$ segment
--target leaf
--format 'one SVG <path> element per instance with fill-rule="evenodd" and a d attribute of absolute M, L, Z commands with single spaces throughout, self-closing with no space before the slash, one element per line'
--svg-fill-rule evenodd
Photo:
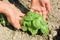
<path fill-rule="evenodd" d="M 34 20 L 33 22 L 33 26 L 36 28 L 40 29 L 40 22 L 38 20 Z"/>
<path fill-rule="evenodd" d="M 46 23 L 48 22 L 43 21 L 45 20 L 40 20 L 40 22 L 43 26 L 48 24 Z"/>
<path fill-rule="evenodd" d="M 48 35 L 49 33 L 48 27 L 45 25 L 46 26 L 41 26 L 41 31 L 44 35 Z"/>
<path fill-rule="evenodd" d="M 30 16 L 32 17 L 30 18 L 36 19 L 42 17 L 39 13 L 33 12 L 28 12 L 27 15 Z"/>
<path fill-rule="evenodd" d="M 22 26 L 22 30 L 25 31 L 27 31 L 27 27 L 26 26 Z"/>
<path fill-rule="evenodd" d="M 31 16 L 27 16 L 25 19 L 25 20 L 30 21 L 34 20 L 33 19 Z"/>
<path fill-rule="evenodd" d="M 34 29 L 30 27 L 28 29 L 31 33 L 32 35 L 36 35 L 38 31 L 38 29 Z"/>

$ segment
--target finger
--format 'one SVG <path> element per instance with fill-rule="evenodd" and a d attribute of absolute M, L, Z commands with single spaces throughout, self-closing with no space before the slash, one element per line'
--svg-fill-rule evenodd
<path fill-rule="evenodd" d="M 47 12 L 45 7 L 42 7 L 42 14 L 44 21 L 46 18 L 46 12 Z"/>
<path fill-rule="evenodd" d="M 16 20 L 12 21 L 13 20 L 8 17 L 7 19 L 9 23 L 11 23 L 12 26 L 17 29 L 21 29 L 21 27 L 20 23 Z"/>
<path fill-rule="evenodd" d="M 25 16 L 25 14 L 19 11 L 19 15 L 22 17 L 23 16 Z"/>
<path fill-rule="evenodd" d="M 30 11 L 33 12 L 34 12 L 34 9 L 31 8 Z"/>
<path fill-rule="evenodd" d="M 40 5 L 43 7 L 45 7 L 45 3 L 41 1 L 40 0 Z"/>
<path fill-rule="evenodd" d="M 23 19 L 20 17 L 19 17 L 18 21 L 19 19 L 19 21 Z"/>
<path fill-rule="evenodd" d="M 51 10 L 50 3 L 46 3 L 45 8 L 46 6 L 46 10 L 50 12 Z"/>
<path fill-rule="evenodd" d="M 31 13 L 32 12 L 36 11 L 40 11 L 39 7 L 37 7 L 35 8 L 34 6 L 30 8 Z"/>
<path fill-rule="evenodd" d="M 38 7 L 36 11 L 38 11 L 42 16 L 42 11 L 41 7 Z"/>
<path fill-rule="evenodd" d="M 22 18 L 21 16 L 19 19 L 19 23 L 22 19 Z"/>
<path fill-rule="evenodd" d="M 19 21 L 15 21 L 12 25 L 15 27 L 13 28 L 20 29 L 21 29 L 21 25 L 20 25 Z"/>
<path fill-rule="evenodd" d="M 8 22 L 10 23 L 11 21 L 9 17 L 7 17 Z"/>
<path fill-rule="evenodd" d="M 43 11 L 42 16 L 43 14 L 43 19 L 46 20 L 46 11 Z"/>
<path fill-rule="evenodd" d="M 36 13 L 40 13 L 38 14 L 42 15 L 42 12 L 40 11 L 36 11 Z"/>

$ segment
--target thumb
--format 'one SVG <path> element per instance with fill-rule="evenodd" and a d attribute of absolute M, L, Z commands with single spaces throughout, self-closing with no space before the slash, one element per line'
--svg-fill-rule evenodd
<path fill-rule="evenodd" d="M 21 26 L 18 20 L 14 20 L 14 21 L 8 17 L 7 19 L 10 24 L 15 28 L 17 29 L 21 29 Z"/>

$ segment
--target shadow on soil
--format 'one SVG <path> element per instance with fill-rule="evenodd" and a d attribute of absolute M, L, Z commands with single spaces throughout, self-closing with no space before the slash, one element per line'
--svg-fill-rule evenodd
<path fill-rule="evenodd" d="M 55 29 L 57 30 L 57 35 L 52 39 L 55 40 L 60 40 L 60 27 L 59 29 Z"/>

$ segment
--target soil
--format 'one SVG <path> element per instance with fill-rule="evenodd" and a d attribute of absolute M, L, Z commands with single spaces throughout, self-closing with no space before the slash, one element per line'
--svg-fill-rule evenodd
<path fill-rule="evenodd" d="M 47 13 L 47 22 L 48 22 L 49 31 L 50 31 L 50 33 L 49 36 L 41 36 L 41 35 L 35 35 L 35 36 L 30 35 L 27 32 L 22 32 L 21 30 L 17 30 L 11 27 L 4 27 L 0 24 L 0 40 L 60 40 L 60 32 L 59 31 L 60 31 L 60 0 L 50 0 L 51 1 L 51 12 Z M 20 1 L 20 0 L 17 1 L 15 0 L 15 1 L 13 0 L 12 2 L 11 0 L 3 0 L 4 2 L 8 3 L 8 1 L 10 1 L 10 3 L 14 4 L 19 9 L 19 12 L 21 10 L 22 12 L 26 13 L 28 10 L 27 9 L 30 7 L 28 6 L 30 4 L 28 0 L 22 0 Z M 19 1 L 19 2 L 18 2 Z"/>

